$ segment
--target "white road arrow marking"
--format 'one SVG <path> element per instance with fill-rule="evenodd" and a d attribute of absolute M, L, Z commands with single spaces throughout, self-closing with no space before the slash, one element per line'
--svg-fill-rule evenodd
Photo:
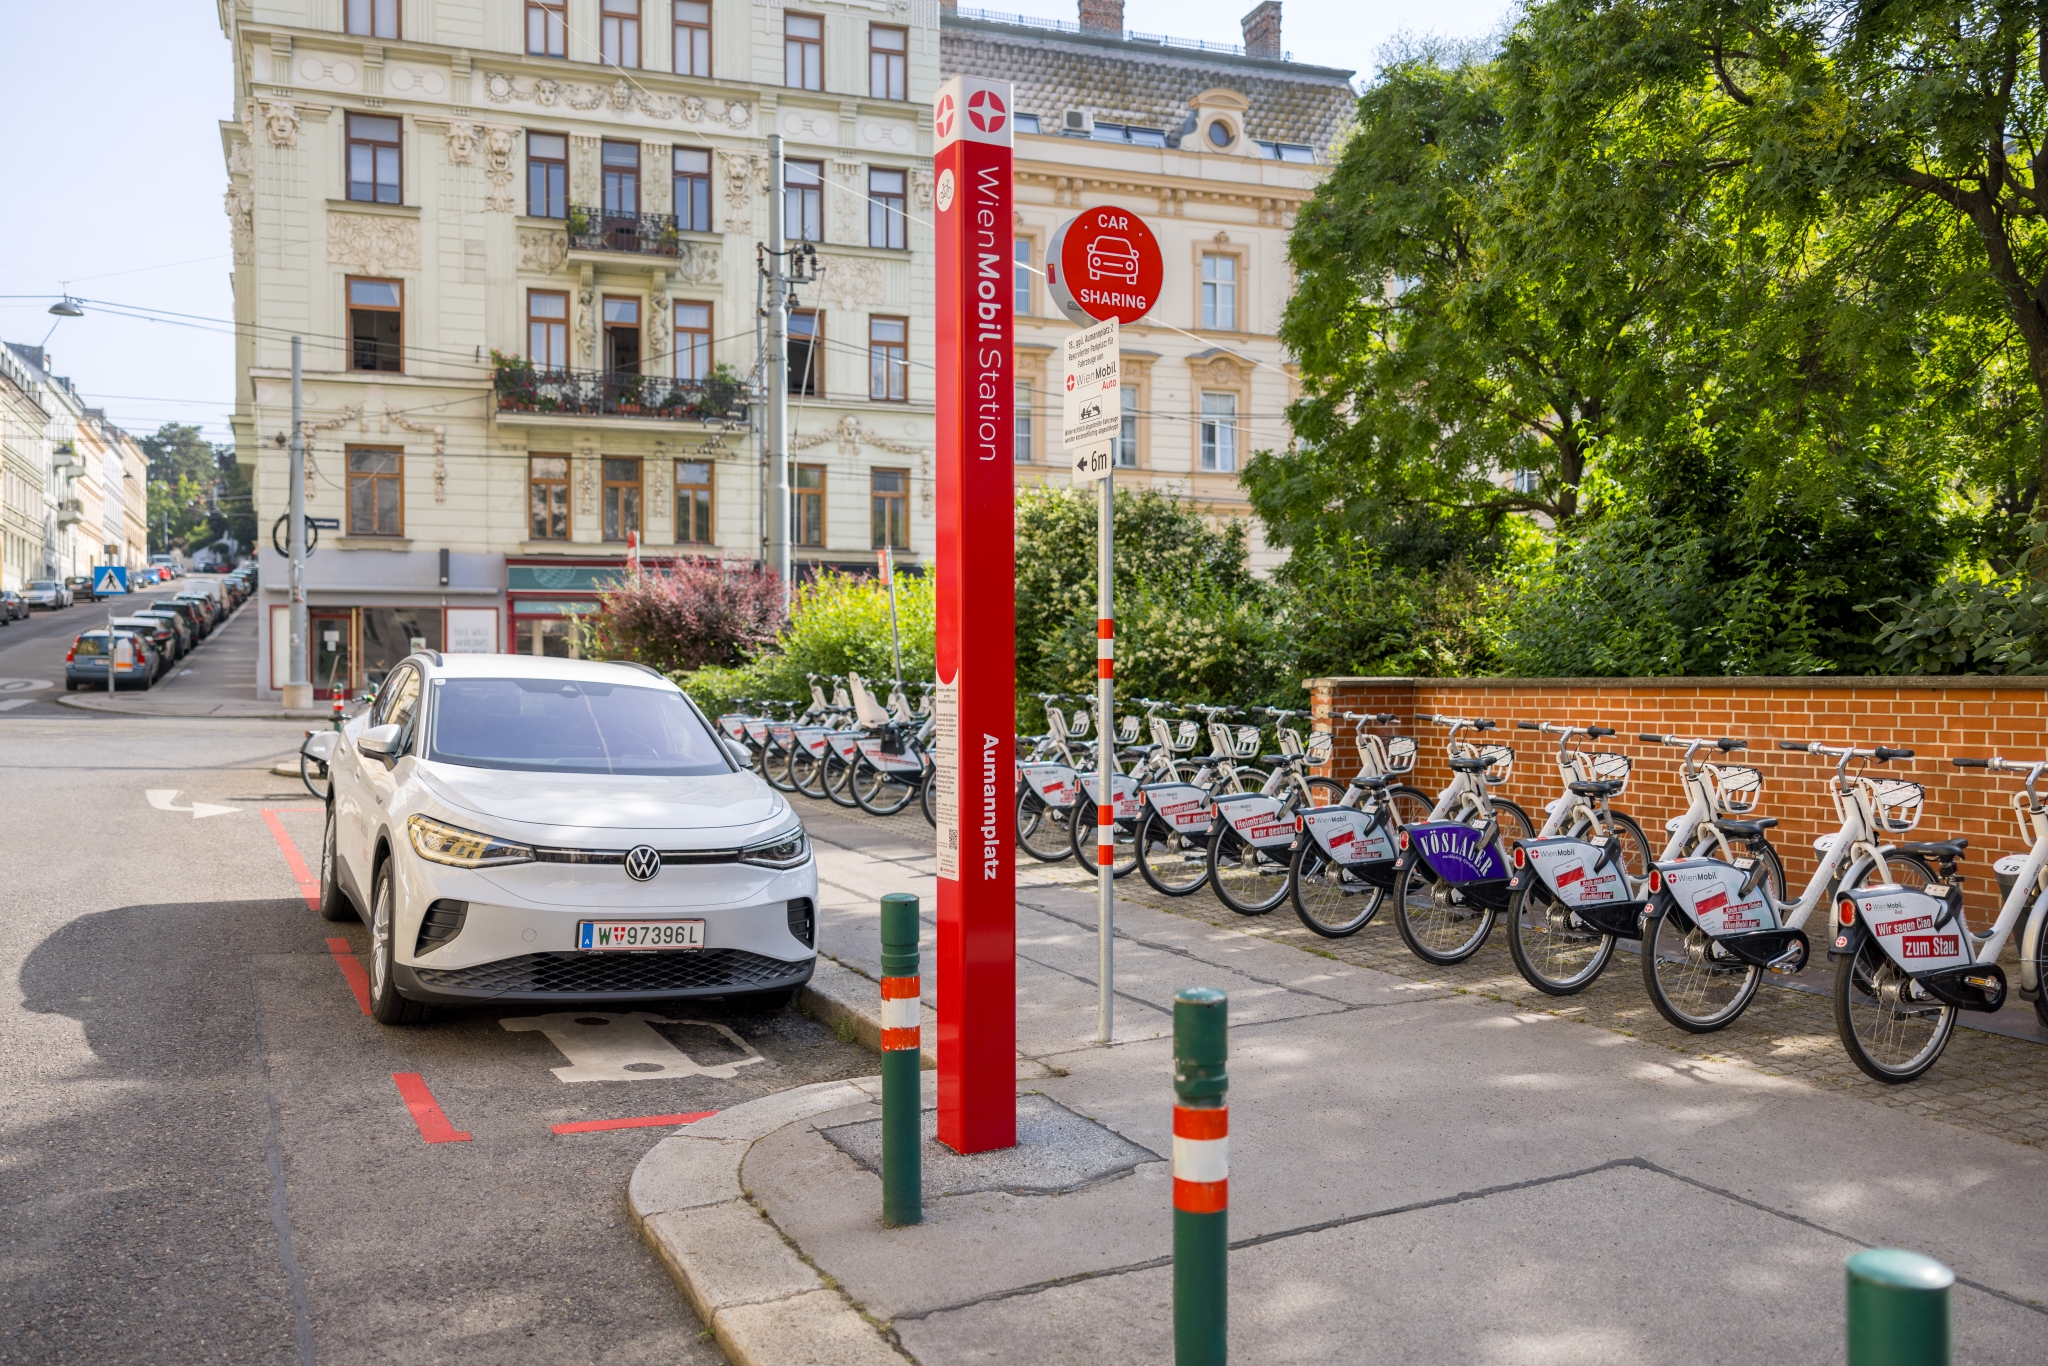
<path fill-rule="evenodd" d="M 195 801 L 189 806 L 174 805 L 174 800 L 181 790 L 177 789 L 150 789 L 145 794 L 152 808 L 160 811 L 178 813 L 188 812 L 196 819 L 236 813 L 240 808 L 232 806 L 212 804 Z"/>

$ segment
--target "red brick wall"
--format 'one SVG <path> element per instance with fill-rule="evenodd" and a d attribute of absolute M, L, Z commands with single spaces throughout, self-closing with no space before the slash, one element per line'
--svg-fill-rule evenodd
<path fill-rule="evenodd" d="M 1420 750 L 1413 785 L 1433 794 L 1448 783 L 1443 727 L 1413 721 L 1417 712 L 1495 719 L 1500 727 L 1486 736 L 1516 748 L 1512 779 L 1496 790 L 1525 807 L 1540 826 L 1543 806 L 1562 791 L 1554 738 L 1513 728 L 1517 720 L 1607 725 L 1620 732 L 1600 744 L 1634 759 L 1629 788 L 1615 805 L 1637 819 L 1661 851 L 1663 822 L 1684 809 L 1677 773 L 1682 750 L 1637 742 L 1642 732 L 1744 738 L 1750 746 L 1729 760 L 1760 769 L 1765 787 L 1755 815 L 1780 819 L 1772 835 L 1796 897 L 1816 867 L 1812 841 L 1838 827 L 1825 785 L 1832 766 L 1817 756 L 1776 750 L 1778 740 L 1911 748 L 1916 758 L 1868 769 L 1918 782 L 1928 790 L 1923 819 L 1907 841 L 1968 837 L 1972 846 L 1962 865 L 1973 923 L 1981 930 L 1996 906 L 1995 858 L 2027 848 L 2013 819 L 2009 799 L 2021 788 L 2015 777 L 1954 769 L 1949 757 L 1990 755 L 2031 762 L 2048 752 L 2048 678 L 1485 680 L 1332 678 L 1307 681 L 1318 728 L 1332 728 L 1338 741 L 1333 776 L 1348 777 L 1358 766 L 1351 723 L 1336 719 L 1344 712 L 1392 712 L 1402 719 L 1384 734 L 1413 734 Z"/>

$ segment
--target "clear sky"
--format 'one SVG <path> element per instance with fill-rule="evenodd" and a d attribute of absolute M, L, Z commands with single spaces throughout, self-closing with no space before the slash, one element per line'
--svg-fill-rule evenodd
<path fill-rule="evenodd" d="M 0 181 L 14 190 L 0 219 L 0 297 L 0 312 L 0 339 L 35 344 L 48 336 L 54 367 L 119 424 L 140 436 L 171 420 L 198 423 L 212 439 L 226 440 L 233 401 L 232 343 L 220 321 L 230 317 L 228 224 L 221 207 L 226 182 L 217 124 L 235 117 L 227 47 L 209 0 L 76 0 L 65 4 L 7 5 L 7 40 L 0 49 Z M 1419 10 L 1378 0 L 1284 0 L 1283 43 L 1301 61 L 1371 72 L 1376 52 L 1401 31 L 1482 37 L 1502 24 L 1514 0 L 1443 0 Z M 1126 26 L 1137 31 L 1231 43 L 1241 42 L 1239 20 L 1255 0 L 1127 0 Z M 46 311 L 65 284 L 82 300 L 193 315 L 193 326 L 138 320 L 86 302 L 86 317 L 59 322 Z M 1073 20 L 1074 0 L 1004 0 L 986 9 Z"/>

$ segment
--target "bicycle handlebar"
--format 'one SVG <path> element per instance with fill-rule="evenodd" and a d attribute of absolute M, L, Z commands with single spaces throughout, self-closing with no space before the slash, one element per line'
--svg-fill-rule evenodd
<path fill-rule="evenodd" d="M 1954 757 L 1951 763 L 1958 768 L 1977 768 L 1982 769 L 2001 768 L 2006 767 L 2003 763 L 1994 759 Z"/>
<path fill-rule="evenodd" d="M 1820 756 L 1835 757 L 1844 763 L 1851 758 L 1871 758 L 1881 763 L 1896 759 L 1909 759 L 1915 757 L 1912 749 L 1882 746 L 1866 749 L 1851 747 L 1832 747 L 1817 742 L 1781 741 L 1776 743 L 1779 750 L 1791 752 L 1805 752 Z"/>
<path fill-rule="evenodd" d="M 1346 712 L 1342 714 L 1342 719 L 1368 724 L 1389 725 L 1395 724 L 1400 718 L 1395 714 L 1389 713 L 1374 714 Z"/>

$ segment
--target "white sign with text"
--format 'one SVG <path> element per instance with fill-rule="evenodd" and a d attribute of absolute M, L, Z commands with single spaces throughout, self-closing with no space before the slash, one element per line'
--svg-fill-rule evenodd
<path fill-rule="evenodd" d="M 1090 482 L 1108 476 L 1113 466 L 1113 452 L 1122 419 L 1119 373 L 1118 322 L 1112 319 L 1071 334 L 1065 341 L 1062 442 L 1075 483 Z"/>

